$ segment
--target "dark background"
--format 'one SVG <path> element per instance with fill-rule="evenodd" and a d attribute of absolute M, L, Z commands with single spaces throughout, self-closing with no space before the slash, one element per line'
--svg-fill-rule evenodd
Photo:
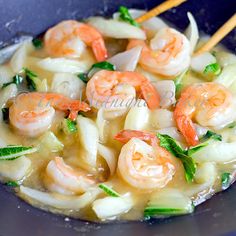
<path fill-rule="evenodd" d="M 113 223 L 105 225 L 83 222 L 76 220 L 72 220 L 66 221 L 64 217 L 53 215 L 31 207 L 16 197 L 4 187 L 0 185 L 0 236 L 76 236 L 80 235 L 101 236 L 111 235 L 113 236 L 124 235 L 137 236 L 142 235 L 146 236 L 157 235 L 185 235 L 189 236 L 206 235 L 236 235 L 236 184 L 228 190 L 215 196 L 210 200 L 196 208 L 196 212 L 192 215 L 148 222 Z M 150 9 L 162 1 L 156 0 L 67 0 L 0 0 L 0 47 L 6 44 L 13 42 L 18 35 L 25 34 L 37 35 L 43 32 L 49 27 L 64 19 L 81 19 L 93 15 L 110 15 L 117 10 L 119 5 L 124 5 L 129 7 Z M 236 10 L 236 0 L 188 0 L 188 2 L 179 7 L 162 14 L 164 18 L 174 24 L 181 29 L 184 29 L 188 23 L 186 12 L 191 11 L 195 17 L 201 30 L 206 33 L 211 34 L 215 32 Z M 223 42 L 227 47 L 236 52 L 236 31 L 234 30 Z"/>

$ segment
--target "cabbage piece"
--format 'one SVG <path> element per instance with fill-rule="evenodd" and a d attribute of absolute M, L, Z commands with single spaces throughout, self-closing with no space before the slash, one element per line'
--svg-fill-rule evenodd
<path fill-rule="evenodd" d="M 0 163 L 0 176 L 5 179 L 8 180 L 15 181 L 19 181 L 26 177 L 30 171 L 31 164 L 31 160 L 24 156 L 21 157 L 14 160 L 1 160 Z"/>
<path fill-rule="evenodd" d="M 155 109 L 157 110 L 150 111 L 150 122 L 153 127 L 157 129 L 163 129 L 165 128 L 174 126 L 175 124 L 173 116 L 173 112 L 170 111 L 166 109 Z"/>
<path fill-rule="evenodd" d="M 145 130 L 148 124 L 149 116 L 149 110 L 145 101 L 141 99 L 137 101 L 137 105 L 131 108 L 128 113 L 125 120 L 124 129 L 139 130 Z"/>
<path fill-rule="evenodd" d="M 224 163 L 234 161 L 236 160 L 236 142 L 227 143 L 222 141 L 222 142 L 213 141 L 206 146 L 200 149 L 192 155 L 193 159 L 198 163 L 211 162 L 220 163 Z"/>
<path fill-rule="evenodd" d="M 26 200 L 32 199 L 37 201 L 38 202 L 47 206 L 50 206 L 58 209 L 71 210 L 79 210 L 87 206 L 96 199 L 96 198 L 102 191 L 101 189 L 97 188 L 91 188 L 83 194 L 79 196 L 65 196 L 60 194 L 43 192 L 38 190 L 23 186 L 20 186 L 20 196 L 24 198 Z"/>
<path fill-rule="evenodd" d="M 108 63 L 109 62 L 116 66 L 116 70 L 121 71 L 135 71 L 142 49 L 142 46 L 138 46 L 131 49 L 121 53 L 119 53 L 108 59 Z"/>
<path fill-rule="evenodd" d="M 11 84 L 9 85 L 0 91 L 0 108 L 4 107 L 8 100 L 16 96 L 18 92 L 18 90 L 16 84 Z"/>
<path fill-rule="evenodd" d="M 197 44 L 199 37 L 199 33 L 196 21 L 193 16 L 189 11 L 187 14 L 187 15 L 190 22 L 189 26 L 187 27 L 186 32 L 185 31 L 186 36 L 189 40 L 190 41 L 191 53 L 195 51 L 194 50 Z"/>
<path fill-rule="evenodd" d="M 28 53 L 29 55 L 34 50 L 33 46 L 31 42 L 24 42 L 15 53 L 11 59 L 10 62 L 11 69 L 16 73 L 20 72 L 23 68 L 24 67 L 26 66 L 26 61 Z"/>
<path fill-rule="evenodd" d="M 62 94 L 73 99 L 80 99 L 82 96 L 83 91 L 85 87 L 85 83 L 81 80 L 75 75 L 68 73 L 56 73 L 53 78 L 51 86 L 51 91 L 54 92 Z"/>
<path fill-rule="evenodd" d="M 145 32 L 141 29 L 137 27 L 131 25 L 127 23 L 111 19 L 109 20 L 105 19 L 102 17 L 92 17 L 88 19 L 88 23 L 97 29 L 103 36 L 108 37 L 119 39 L 124 39 L 129 38 L 140 39 L 145 40 L 146 38 Z"/>
<path fill-rule="evenodd" d="M 83 73 L 89 70 L 91 65 L 86 61 L 79 61 L 70 59 L 62 58 L 46 58 L 37 62 L 37 66 L 42 69 L 45 70 L 52 72 L 70 73 L 74 74 L 79 73 Z"/>
<path fill-rule="evenodd" d="M 90 119 L 79 115 L 77 119 L 77 125 L 79 137 L 80 142 L 86 153 L 85 154 L 84 161 L 92 167 L 96 167 L 97 157 L 98 146 L 99 136 L 98 130 L 96 124 Z"/>
<path fill-rule="evenodd" d="M 133 200 L 129 194 L 128 196 L 116 197 L 106 197 L 102 199 L 95 200 L 93 203 L 92 208 L 96 214 L 98 218 L 104 220 L 109 219 L 113 219 L 121 215 L 126 213 L 132 208 L 134 204 Z"/>
<path fill-rule="evenodd" d="M 214 163 L 210 162 L 204 162 L 206 163 L 199 164 L 197 168 L 196 175 L 195 173 L 195 178 L 194 178 L 196 182 L 200 184 L 205 184 L 206 182 L 209 186 L 214 184 L 215 181 L 217 177 L 217 172 L 216 165 Z"/>
<path fill-rule="evenodd" d="M 98 144 L 98 152 L 100 156 L 102 156 L 105 160 L 110 170 L 110 175 L 114 175 L 116 169 L 117 163 L 117 158 L 115 150 L 113 150 L 113 149 L 101 144 Z"/>
<path fill-rule="evenodd" d="M 0 65 L 0 87 L 4 86 L 3 85 L 3 84 L 12 82 L 12 77 L 13 79 L 14 74 L 10 67 L 6 65 Z"/>
<path fill-rule="evenodd" d="M 229 65 L 234 64 L 236 65 L 236 56 L 233 54 L 229 52 L 220 50 L 221 51 L 216 51 L 215 54 L 217 61 L 222 67 L 224 67 Z"/>

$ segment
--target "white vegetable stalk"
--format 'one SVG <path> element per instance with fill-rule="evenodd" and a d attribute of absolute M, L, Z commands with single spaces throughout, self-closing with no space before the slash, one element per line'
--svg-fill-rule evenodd
<path fill-rule="evenodd" d="M 76 76 L 76 75 L 68 73 L 56 73 L 53 78 L 51 86 L 51 91 L 54 92 L 59 93 L 71 98 L 72 99 L 80 99 L 82 96 L 83 91 L 85 87 L 85 83 Z"/>
<path fill-rule="evenodd" d="M 14 160 L 1 160 L 0 165 L 0 176 L 5 179 L 8 180 L 15 181 L 19 181 L 26 177 L 30 171 L 31 165 L 31 160 L 24 156 Z"/>
<path fill-rule="evenodd" d="M 189 11 L 187 14 L 187 15 L 190 22 L 189 26 L 188 27 L 185 32 L 186 36 L 189 40 L 190 41 L 191 53 L 193 53 L 197 44 L 199 37 L 199 33 L 196 21 L 193 16 Z"/>
<path fill-rule="evenodd" d="M 77 120 L 77 124 L 79 137 L 81 144 L 84 149 L 86 153 L 85 158 L 84 156 L 84 161 L 92 167 L 96 167 L 97 157 L 98 146 L 99 138 L 99 133 L 96 124 L 90 119 L 82 116 L 78 116 Z"/>
<path fill-rule="evenodd" d="M 114 65 L 115 65 L 117 71 L 135 71 L 142 49 L 142 46 L 138 46 L 131 49 L 121 53 L 119 53 L 108 59 L 108 63 L 109 62 Z"/>
<path fill-rule="evenodd" d="M 79 61 L 70 59 L 62 58 L 47 58 L 40 60 L 37 64 L 38 67 L 45 70 L 56 73 L 70 73 L 74 74 L 79 73 L 83 73 L 87 71 L 90 67 L 91 65 L 87 62 L 83 61 Z"/>
<path fill-rule="evenodd" d="M 216 59 L 212 54 L 208 52 L 205 52 L 201 54 L 196 56 L 193 56 L 191 60 L 191 68 L 195 71 L 199 73 L 203 73 L 206 67 L 207 66 L 211 64 L 216 63 Z"/>
<path fill-rule="evenodd" d="M 166 127 L 168 128 L 163 128 L 156 131 L 161 134 L 165 134 L 168 135 L 176 140 L 181 143 L 183 143 L 185 141 L 183 137 L 179 131 L 178 131 L 176 127 Z"/>
<path fill-rule="evenodd" d="M 3 108 L 9 99 L 10 99 L 16 96 L 18 92 L 17 86 L 15 84 L 11 84 L 9 85 L 0 91 L 0 108 Z"/>
<path fill-rule="evenodd" d="M 137 105 L 131 108 L 128 113 L 125 120 L 124 129 L 139 130 L 145 130 L 147 126 L 149 118 L 149 113 L 150 113 L 148 108 L 147 105 L 144 100 L 140 99 L 137 104 Z"/>
<path fill-rule="evenodd" d="M 11 59 L 10 61 L 10 65 L 13 71 L 13 72 L 17 73 L 22 70 L 23 67 L 25 67 L 25 65 L 28 54 L 30 54 L 33 50 L 34 49 L 32 43 L 30 42 L 24 42 L 20 47 L 15 53 Z"/>
<path fill-rule="evenodd" d="M 236 56 L 233 54 L 226 51 L 217 51 L 215 54 L 216 58 L 218 63 L 223 67 L 234 64 L 236 64 Z"/>
<path fill-rule="evenodd" d="M 175 86 L 174 81 L 170 80 L 163 80 L 161 81 L 157 81 L 153 82 L 153 84 L 158 92 L 160 96 L 160 104 L 161 108 L 166 108 L 170 106 L 176 102 L 175 95 L 175 90 L 176 90 Z"/>
<path fill-rule="evenodd" d="M 12 82 L 12 77 L 13 79 L 14 74 L 10 67 L 6 65 L 0 65 L 0 86 L 1 88 L 3 84 L 6 83 Z"/>
<path fill-rule="evenodd" d="M 109 130 L 106 130 L 108 122 L 104 117 L 104 109 L 102 108 L 101 107 L 98 111 L 96 120 L 96 124 L 98 129 L 99 135 L 99 142 L 102 143 L 106 143 L 108 137 L 108 133 L 106 132 Z"/>
<path fill-rule="evenodd" d="M 110 170 L 110 175 L 113 176 L 115 172 L 117 164 L 117 158 L 115 150 L 112 150 L 114 149 L 108 147 L 101 144 L 98 144 L 98 151 L 99 155 L 103 157 L 105 160 Z"/>
<path fill-rule="evenodd" d="M 45 205 L 53 207 L 58 209 L 69 210 L 79 210 L 87 206 L 95 200 L 98 195 L 102 192 L 102 190 L 98 188 L 92 188 L 83 194 L 79 196 L 65 196 L 60 194 L 50 193 L 43 192 L 38 190 L 34 189 L 28 187 L 20 186 L 20 195 L 25 199 L 31 199 L 36 200 L 36 201 Z"/>
<path fill-rule="evenodd" d="M 210 144 L 203 148 L 198 151 L 192 155 L 193 159 L 198 163 L 210 162 L 221 163 L 225 163 L 229 162 L 234 161 L 236 160 L 236 142 L 228 143 L 216 141 L 214 141 L 210 143 Z"/>
<path fill-rule="evenodd" d="M 166 109 L 157 109 L 153 111 L 150 111 L 150 122 L 153 127 L 157 129 L 162 129 L 170 127 L 173 127 L 175 124 L 173 116 L 173 112 L 170 111 Z"/>
<path fill-rule="evenodd" d="M 125 39 L 129 38 L 140 39 L 145 40 L 146 38 L 145 32 L 141 29 L 124 22 L 111 19 L 112 20 L 107 20 L 101 17 L 91 17 L 93 18 L 89 18 L 88 23 L 97 29 L 103 36 L 108 37 L 120 39 Z"/>
<path fill-rule="evenodd" d="M 126 213 L 133 207 L 134 203 L 132 198 L 130 197 L 132 196 L 125 196 L 121 197 L 108 197 L 101 199 L 95 200 L 93 203 L 92 208 L 96 214 L 99 219 L 104 220 L 110 219 L 114 219 L 119 216 Z"/>

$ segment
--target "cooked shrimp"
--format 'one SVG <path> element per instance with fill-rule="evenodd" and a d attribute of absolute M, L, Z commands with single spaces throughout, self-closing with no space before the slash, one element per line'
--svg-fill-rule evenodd
<path fill-rule="evenodd" d="M 139 45 L 143 47 L 139 62 L 142 67 L 147 70 L 154 73 L 169 77 L 171 76 L 175 76 L 179 74 L 188 68 L 190 64 L 190 44 L 188 40 L 184 35 L 177 31 L 171 28 L 164 28 L 159 30 L 155 36 L 150 42 L 150 46 L 148 46 L 146 42 L 142 40 L 132 39 L 129 43 L 127 49 L 130 49 Z"/>
<path fill-rule="evenodd" d="M 140 131 L 125 130 L 117 134 L 114 138 L 126 144 L 122 147 L 120 155 L 118 161 L 118 169 L 119 173 L 125 181 L 135 188 L 142 189 L 151 190 L 157 188 L 162 188 L 166 186 L 169 181 L 171 181 L 173 176 L 175 172 L 175 168 L 171 160 L 171 154 L 163 148 L 158 145 L 158 140 L 155 135 Z M 150 145 L 145 142 L 152 143 Z"/>
<path fill-rule="evenodd" d="M 20 131 L 22 134 L 30 136 L 36 136 L 46 131 L 50 126 L 54 117 L 55 110 L 65 111 L 65 112 L 69 111 L 70 113 L 69 117 L 73 120 L 77 117 L 77 114 L 79 110 L 86 111 L 90 110 L 89 106 L 85 103 L 78 100 L 73 100 L 62 95 L 54 93 L 44 93 L 35 92 L 31 93 L 25 93 L 18 95 L 13 103 L 10 108 L 9 113 L 9 117 L 11 125 Z"/>
<path fill-rule="evenodd" d="M 104 61 L 107 57 L 107 52 L 104 41 L 102 36 L 96 29 L 89 25 L 72 20 L 68 20 L 60 23 L 47 31 L 44 38 L 45 42 L 45 48 L 49 55 L 59 57 L 79 57 L 85 47 L 84 43 L 90 47 L 92 47 L 93 52 L 97 61 Z"/>
<path fill-rule="evenodd" d="M 63 194 L 76 194 L 85 192 L 88 188 L 94 185 L 95 185 L 95 180 L 94 180 L 90 177 L 86 176 L 86 174 L 80 170 L 75 170 L 64 162 L 62 157 L 55 157 L 53 161 L 52 159 L 47 166 L 46 171 L 46 175 L 44 179 L 45 184 L 48 189 L 54 192 L 57 192 Z"/>
<path fill-rule="evenodd" d="M 86 90 L 86 94 L 91 106 L 98 108 L 105 106 L 105 108 L 110 108 L 118 101 L 122 101 L 116 106 L 124 106 L 125 101 L 129 98 L 133 98 L 135 95 L 132 90 L 127 91 L 126 86 L 128 85 L 134 88 L 136 92 L 142 96 L 147 103 L 150 109 L 155 109 L 159 107 L 159 99 L 160 101 L 159 95 L 155 88 L 150 82 L 149 80 L 142 75 L 135 72 L 122 72 L 102 70 L 93 75 L 93 76 L 88 82 Z"/>
<path fill-rule="evenodd" d="M 207 83 L 200 83 L 190 86 L 183 91 L 174 111 L 174 117 L 176 121 L 178 127 L 181 132 L 190 146 L 197 145 L 199 141 L 196 130 L 193 124 L 193 119 L 198 123 L 203 126 L 214 127 L 212 128 L 218 129 L 232 122 L 236 118 L 235 109 L 235 105 L 234 100 L 230 91 L 223 86 L 219 84 L 212 82 Z"/>

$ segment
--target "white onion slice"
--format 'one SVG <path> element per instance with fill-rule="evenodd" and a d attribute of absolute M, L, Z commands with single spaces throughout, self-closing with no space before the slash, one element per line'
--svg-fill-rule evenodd
<path fill-rule="evenodd" d="M 100 108 L 98 111 L 96 120 L 96 124 L 98 129 L 99 135 L 99 141 L 100 143 L 104 143 L 106 142 L 108 137 L 107 136 L 106 130 L 108 122 L 104 117 L 104 108 Z"/>
<path fill-rule="evenodd" d="M 52 72 L 71 73 L 73 74 L 78 73 L 83 73 L 90 69 L 90 64 L 84 61 L 80 61 L 63 58 L 47 58 L 40 60 L 36 65 L 42 69 Z"/>
<path fill-rule="evenodd" d="M 138 46 L 131 49 L 121 53 L 119 53 L 108 59 L 108 62 L 112 63 L 116 68 L 119 71 L 135 71 L 142 49 L 142 46 Z"/>
<path fill-rule="evenodd" d="M 180 132 L 178 131 L 176 127 L 169 127 L 165 128 L 157 130 L 157 132 L 161 134 L 165 134 L 170 136 L 176 140 L 181 143 L 184 142 L 184 139 Z"/>
<path fill-rule="evenodd" d="M 0 65 L 0 86 L 1 88 L 3 84 L 6 83 L 12 82 L 12 78 L 14 75 L 13 71 L 11 70 L 9 66 L 5 65 Z"/>
<path fill-rule="evenodd" d="M 98 151 L 99 155 L 103 157 L 105 159 L 108 166 L 110 170 L 110 174 L 111 176 L 114 175 L 116 169 L 117 163 L 117 159 L 115 151 L 111 148 L 108 147 L 101 144 L 99 144 L 98 147 Z"/>
<path fill-rule="evenodd" d="M 27 200 L 29 198 L 38 201 L 38 202 L 48 206 L 54 207 L 58 209 L 71 210 L 79 210 L 85 207 L 95 200 L 97 196 L 101 193 L 101 190 L 97 188 L 92 188 L 83 194 L 79 196 L 65 196 L 60 194 L 43 192 L 38 190 L 23 186 L 20 186 L 20 194 L 23 198 Z"/>
<path fill-rule="evenodd" d="M 108 37 L 120 39 L 132 38 L 145 40 L 146 38 L 145 32 L 141 29 L 137 27 L 131 25 L 127 23 L 111 19 L 112 20 L 108 20 L 101 17 L 93 17 L 88 19 L 88 23 L 97 29 L 103 36 Z"/>
<path fill-rule="evenodd" d="M 194 50 L 197 44 L 199 38 L 199 34 L 198 27 L 196 21 L 193 16 L 189 11 L 187 14 L 187 15 L 190 22 L 190 23 L 186 30 L 185 34 L 186 36 L 189 40 L 190 41 L 191 53 L 195 51 Z"/>
<path fill-rule="evenodd" d="M 157 109 L 153 111 L 150 111 L 150 122 L 153 127 L 157 129 L 161 129 L 174 126 L 175 124 L 173 116 L 173 112 L 170 111 L 166 109 Z"/>
<path fill-rule="evenodd" d="M 4 107 L 8 100 L 11 99 L 11 98 L 16 96 L 18 91 L 17 86 L 15 84 L 11 84 L 9 85 L 0 91 L 0 108 Z"/>

